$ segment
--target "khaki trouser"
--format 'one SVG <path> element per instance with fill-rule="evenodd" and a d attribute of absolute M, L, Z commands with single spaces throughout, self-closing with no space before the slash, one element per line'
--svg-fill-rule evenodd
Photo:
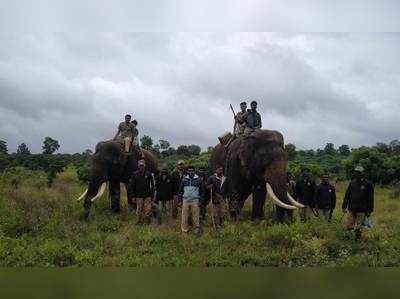
<path fill-rule="evenodd" d="M 212 205 L 214 221 L 215 221 L 215 224 L 221 226 L 225 217 L 225 216 L 227 213 L 225 203 L 221 195 L 217 194 L 214 194 L 213 197 Z"/>
<path fill-rule="evenodd" d="M 182 232 L 187 233 L 189 230 L 189 218 L 191 215 L 192 219 L 193 227 L 195 232 L 199 232 L 200 228 L 200 216 L 199 203 L 197 202 L 183 202 L 182 205 L 182 213 L 181 228 Z"/>
<path fill-rule="evenodd" d="M 344 226 L 347 230 L 351 230 L 357 227 L 361 226 L 364 221 L 366 217 L 366 214 L 364 213 L 359 213 L 347 212 L 344 224 Z"/>
<path fill-rule="evenodd" d="M 302 222 L 308 221 L 313 213 L 311 207 L 309 206 L 305 206 L 305 208 L 300 208 L 299 210 L 299 214 L 301 221 L 304 221 Z"/>
<path fill-rule="evenodd" d="M 145 220 L 148 222 L 150 221 L 152 214 L 153 202 L 152 198 L 149 197 L 144 199 L 142 198 L 136 198 L 137 209 L 136 211 L 137 219 L 137 223 L 139 224 L 143 224 Z"/>
<path fill-rule="evenodd" d="M 170 209 L 172 218 L 175 219 L 178 217 L 178 209 L 181 204 L 181 201 L 179 196 L 178 195 L 174 195 L 173 199 L 169 204 Z"/>
<path fill-rule="evenodd" d="M 125 137 L 124 140 L 124 144 L 125 152 L 130 152 L 130 148 L 132 141 L 132 137 Z"/>

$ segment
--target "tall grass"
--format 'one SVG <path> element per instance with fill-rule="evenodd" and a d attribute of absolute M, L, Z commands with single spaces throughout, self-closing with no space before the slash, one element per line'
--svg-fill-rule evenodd
<path fill-rule="evenodd" d="M 79 184 L 73 169 L 68 169 L 58 177 L 52 189 L 47 188 L 44 174 L 37 172 L 26 172 L 20 169 L 18 189 L 14 190 L 8 178 L 1 178 L 0 186 L 0 266 L 35 266 L 54 267 L 77 266 L 240 266 L 248 267 L 257 266 L 283 266 L 291 267 L 314 266 L 400 266 L 400 237 L 399 233 L 400 200 L 391 196 L 392 190 L 385 188 L 376 188 L 376 210 L 372 218 L 375 225 L 372 230 L 363 232 L 362 240 L 357 241 L 353 233 L 342 229 L 342 213 L 340 207 L 345 185 L 337 185 L 339 202 L 331 224 L 327 224 L 316 217 L 307 223 L 296 222 L 291 225 L 277 225 L 272 222 L 273 208 L 269 202 L 266 206 L 266 220 L 256 223 L 249 221 L 250 202 L 246 205 L 245 220 L 239 223 L 226 223 L 222 229 L 215 234 L 209 218 L 201 236 L 191 235 L 184 237 L 180 233 L 179 222 L 164 216 L 162 225 L 153 224 L 145 227 L 135 227 L 135 216 L 125 207 L 126 199 L 122 198 L 123 208 L 121 213 L 117 215 L 109 214 L 109 201 L 104 197 L 94 204 L 91 219 L 87 222 L 81 221 L 82 205 L 75 200 L 85 188 Z"/>

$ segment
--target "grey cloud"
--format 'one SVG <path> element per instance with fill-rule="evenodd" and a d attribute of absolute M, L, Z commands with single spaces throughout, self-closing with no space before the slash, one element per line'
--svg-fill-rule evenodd
<path fill-rule="evenodd" d="M 112 137 L 118 123 L 126 112 L 133 113 L 139 122 L 141 133 L 170 140 L 174 145 L 195 143 L 204 147 L 215 144 L 217 135 L 232 128 L 232 118 L 228 103 L 237 104 L 244 99 L 259 101 L 266 127 L 282 131 L 288 142 L 294 142 L 302 147 L 323 146 L 326 142 L 345 143 L 355 146 L 397 138 L 397 116 L 400 109 L 397 99 L 399 93 L 400 67 L 394 54 L 399 46 L 399 35 L 373 34 L 271 34 L 267 33 L 175 34 L 146 33 L 116 34 L 81 34 L 5 35 L 1 37 L 0 62 L 0 138 L 6 138 L 13 150 L 20 142 L 27 142 L 35 152 L 40 150 L 42 137 L 49 135 L 60 140 L 64 152 L 82 151 L 87 148 L 93 148 L 97 141 Z"/>
<path fill-rule="evenodd" d="M 1 0 L 0 5 L 0 27 L 9 32 L 72 32 L 135 31 L 139 32 L 148 31 L 158 32 L 179 31 L 230 31 L 321 32 L 346 31 L 361 32 L 397 32 L 400 27 L 400 21 L 398 17 L 399 2 L 395 0 L 333 0 L 279 0 L 274 1 L 256 0 L 221 0 L 217 1 L 207 0 L 200 1 L 190 0 L 116 0 L 112 1 L 102 0 L 89 0 L 85 1 L 69 0 L 39 0 L 35 1 L 13 0 Z"/>

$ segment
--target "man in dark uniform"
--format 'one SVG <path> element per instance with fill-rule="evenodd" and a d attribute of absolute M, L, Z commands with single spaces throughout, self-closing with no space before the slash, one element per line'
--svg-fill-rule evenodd
<path fill-rule="evenodd" d="M 296 183 L 295 192 L 295 198 L 297 201 L 305 206 L 305 208 L 299 209 L 300 219 L 304 222 L 308 220 L 313 212 L 314 206 L 314 197 L 316 185 L 314 181 L 311 176 L 309 168 L 302 168 L 301 175 L 299 179 Z"/>
<path fill-rule="evenodd" d="M 206 219 L 207 207 L 209 203 L 210 199 L 210 193 L 206 191 L 202 202 L 200 206 L 199 205 L 200 211 L 200 219 L 203 223 Z M 200 167 L 198 171 L 198 175 L 199 177 L 202 181 L 204 186 L 203 187 L 204 190 L 206 190 L 206 185 L 208 178 L 207 169 L 204 167 Z"/>
<path fill-rule="evenodd" d="M 365 178 L 364 169 L 362 166 L 357 166 L 354 171 L 354 179 L 350 183 L 347 189 L 344 199 L 342 207 L 344 213 L 347 212 L 345 227 L 349 230 L 355 229 L 359 238 L 361 235 L 361 226 L 365 219 L 369 218 L 374 209 L 374 187 L 372 183 Z"/>
<path fill-rule="evenodd" d="M 329 181 L 329 175 L 326 174 L 321 177 L 321 182 L 316 188 L 314 198 L 315 207 L 318 209 L 319 215 L 322 215 L 327 222 L 331 222 L 333 211 L 336 205 L 336 192 L 334 186 L 331 185 Z"/>
<path fill-rule="evenodd" d="M 153 177 L 151 173 L 146 170 L 146 165 L 144 160 L 140 160 L 138 164 L 139 169 L 133 175 L 130 181 L 130 186 L 131 190 L 136 202 L 137 208 L 136 212 L 137 216 L 137 224 L 141 225 L 145 223 L 143 222 L 150 223 L 153 210 L 154 183 Z"/>
<path fill-rule="evenodd" d="M 206 193 L 209 193 L 212 199 L 213 211 L 213 215 L 212 215 L 214 223 L 218 226 L 222 226 L 224 215 L 226 208 L 224 205 L 225 204 L 222 193 L 222 188 L 225 178 L 223 172 L 223 167 L 217 167 L 215 174 L 211 176 L 207 179 L 206 186 Z M 207 207 L 207 205 L 204 206 Z"/>
<path fill-rule="evenodd" d="M 171 175 L 170 175 L 166 166 L 163 166 L 159 175 L 157 176 L 156 181 L 155 189 L 156 189 L 156 198 L 155 202 L 158 206 L 162 204 L 162 209 L 167 208 L 171 213 L 172 215 L 172 210 L 173 206 L 172 205 L 175 187 L 174 185 L 174 181 Z"/>
<path fill-rule="evenodd" d="M 174 197 L 172 205 L 172 216 L 175 220 L 176 219 L 178 215 L 178 205 L 179 207 L 181 201 L 180 198 L 179 194 L 179 190 L 182 180 L 186 175 L 185 163 L 183 160 L 179 160 L 177 164 L 176 169 L 171 175 L 173 180 L 174 188 Z"/>
<path fill-rule="evenodd" d="M 261 116 L 257 111 L 257 102 L 252 100 L 251 104 L 251 108 L 248 112 L 246 116 L 246 125 L 244 132 L 244 136 L 248 137 L 252 133 L 262 128 L 262 123 Z"/>

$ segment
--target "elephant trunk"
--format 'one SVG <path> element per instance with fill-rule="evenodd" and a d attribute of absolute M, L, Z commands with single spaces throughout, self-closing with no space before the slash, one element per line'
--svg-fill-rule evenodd
<path fill-rule="evenodd" d="M 293 210 L 298 209 L 296 208 L 298 207 L 287 204 L 286 204 L 280 200 L 279 199 L 275 194 L 270 184 L 267 181 L 266 186 L 267 194 L 268 194 L 274 203 L 278 206 L 286 209 Z"/>
<path fill-rule="evenodd" d="M 276 205 L 285 209 L 293 210 L 298 209 L 300 204 L 296 204 L 292 202 L 291 197 L 288 196 L 286 180 L 287 180 L 286 175 L 287 160 L 283 154 L 278 156 L 274 162 L 270 166 L 265 169 L 264 177 L 266 182 L 266 186 L 267 194 Z"/>
<path fill-rule="evenodd" d="M 289 200 L 292 205 L 298 208 L 305 208 L 305 206 L 301 204 L 292 197 L 289 193 L 290 192 L 287 192 L 287 196 Z"/>
<path fill-rule="evenodd" d="M 97 199 L 101 197 L 104 194 L 107 184 L 105 181 L 101 186 L 97 192 L 95 196 L 90 199 L 92 202 Z M 90 188 L 87 188 L 77 200 L 78 201 L 79 201 L 86 197 L 88 193 L 88 189 Z"/>
<path fill-rule="evenodd" d="M 97 199 L 99 198 L 104 194 L 107 184 L 105 181 L 101 186 L 98 192 L 95 197 L 94 197 L 90 200 L 93 202 Z"/>

